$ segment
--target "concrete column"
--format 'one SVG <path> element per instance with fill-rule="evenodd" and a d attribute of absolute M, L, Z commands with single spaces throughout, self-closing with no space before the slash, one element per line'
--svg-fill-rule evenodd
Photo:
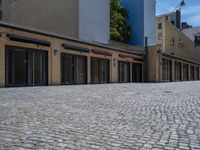
<path fill-rule="evenodd" d="M 90 84 L 91 82 L 91 57 L 89 56 L 87 56 L 87 84 Z"/>
<path fill-rule="evenodd" d="M 119 70 L 118 65 L 118 53 L 114 54 L 113 54 L 110 67 L 111 67 L 110 70 L 111 68 L 110 72 L 111 70 L 111 82 L 114 83 L 118 83 L 118 68 Z"/>
<path fill-rule="evenodd" d="M 60 61 L 61 63 L 61 52 L 58 50 L 61 49 L 60 45 L 62 45 L 58 42 L 56 41 L 55 40 L 53 44 L 52 42 L 51 54 L 52 52 L 51 58 L 52 56 L 51 61 L 51 85 L 60 85 L 61 81 L 61 68 L 60 63 L 61 65 Z M 57 50 L 57 52 L 55 55 L 54 51 Z"/>
<path fill-rule="evenodd" d="M 5 87 L 5 47 L 4 43 L 0 43 L 0 87 Z"/>

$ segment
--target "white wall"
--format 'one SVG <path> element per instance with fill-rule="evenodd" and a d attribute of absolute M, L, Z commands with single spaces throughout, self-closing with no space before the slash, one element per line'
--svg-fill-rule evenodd
<path fill-rule="evenodd" d="M 154 0 L 144 0 L 144 34 L 145 38 L 147 35 L 148 39 L 148 45 L 155 45 L 156 43 L 156 1 Z"/>
<path fill-rule="evenodd" d="M 94 41 L 103 43 L 107 44 L 109 43 L 110 31 L 110 0 L 79 0 L 79 38 L 85 40 L 90 41 Z"/>

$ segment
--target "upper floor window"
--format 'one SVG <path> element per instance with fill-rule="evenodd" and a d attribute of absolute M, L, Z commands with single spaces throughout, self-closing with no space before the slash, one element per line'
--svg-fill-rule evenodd
<path fill-rule="evenodd" d="M 158 33 L 158 40 L 162 40 L 162 33 Z"/>
<path fill-rule="evenodd" d="M 200 33 L 197 33 L 195 36 L 195 46 L 200 46 Z"/>
<path fill-rule="evenodd" d="M 171 38 L 170 41 L 170 46 L 174 46 L 175 44 L 175 38 Z"/>
<path fill-rule="evenodd" d="M 159 23 L 158 25 L 158 29 L 162 29 L 162 23 Z"/>

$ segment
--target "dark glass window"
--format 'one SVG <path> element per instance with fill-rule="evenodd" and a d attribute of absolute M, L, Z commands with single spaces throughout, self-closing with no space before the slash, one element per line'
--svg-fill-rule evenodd
<path fill-rule="evenodd" d="M 133 63 L 132 66 L 132 81 L 135 82 L 142 82 L 142 75 L 143 77 L 142 68 L 142 64 L 138 63 Z"/>
<path fill-rule="evenodd" d="M 61 80 L 62 84 L 86 84 L 87 80 L 87 70 L 86 66 L 87 62 L 87 58 L 85 56 L 81 56 L 73 55 L 62 54 L 61 57 Z"/>
<path fill-rule="evenodd" d="M 187 64 L 183 64 L 183 79 L 184 81 L 188 81 L 188 65 Z"/>
<path fill-rule="evenodd" d="M 174 77 L 175 81 L 181 81 L 181 63 L 179 62 L 175 62 L 174 65 Z"/>
<path fill-rule="evenodd" d="M 124 83 L 130 82 L 130 63 L 128 62 L 119 62 L 118 68 L 119 74 L 118 73 L 119 78 L 119 82 Z"/>
<path fill-rule="evenodd" d="M 48 83 L 48 65 L 47 56 L 48 58 L 47 52 L 43 51 L 36 50 L 23 48 L 18 47 L 6 46 L 6 86 L 24 86 L 43 85 L 47 85 Z"/>
<path fill-rule="evenodd" d="M 110 78 L 109 60 L 105 59 L 93 58 L 91 58 L 91 83 L 96 83 L 94 84 L 103 83 L 108 83 L 111 81 L 109 80 Z"/>
<path fill-rule="evenodd" d="M 172 79 L 172 64 L 171 60 L 170 60 L 163 58 L 162 61 L 162 81 L 167 82 L 171 81 Z"/>
<path fill-rule="evenodd" d="M 194 80 L 194 66 L 192 65 L 190 65 L 190 80 Z"/>

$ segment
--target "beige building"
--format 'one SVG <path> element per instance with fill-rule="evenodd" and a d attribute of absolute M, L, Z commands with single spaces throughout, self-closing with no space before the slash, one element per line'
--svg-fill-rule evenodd
<path fill-rule="evenodd" d="M 195 41 L 192 39 L 179 28 L 172 21 L 172 17 L 169 16 L 172 14 L 163 14 L 165 15 L 158 16 L 157 19 L 157 49 L 158 53 L 162 56 L 162 59 L 160 59 L 160 64 L 162 64 L 162 66 L 160 66 L 160 81 L 179 81 L 192 80 L 199 79 L 199 74 L 200 52 L 200 47 L 195 45 Z"/>
<path fill-rule="evenodd" d="M 194 53 L 183 50 L 181 54 L 181 49 L 174 49 L 170 51 L 161 51 L 155 46 L 148 47 L 146 51 L 144 47 L 134 47 L 129 45 L 113 42 L 109 45 L 98 44 L 93 42 L 87 42 L 77 39 L 50 33 L 30 28 L 25 28 L 21 26 L 0 22 L 0 86 L 3 87 L 30 86 L 53 85 L 91 84 L 116 83 L 121 83 L 142 82 L 146 81 L 153 82 L 200 80 L 199 71 L 200 63 Z M 169 31 L 175 32 L 175 28 L 168 28 Z M 188 54 L 187 58 L 185 55 L 186 51 Z M 176 34 L 178 37 L 178 30 Z"/>
<path fill-rule="evenodd" d="M 0 87 L 25 86 L 54 85 L 88 84 L 109 83 L 113 83 L 142 82 L 144 79 L 143 75 L 144 65 L 144 48 L 138 47 L 131 47 L 131 49 L 118 48 L 113 46 L 98 44 L 93 43 L 54 34 L 37 30 L 0 22 L 0 29 L 0 83 Z"/>

